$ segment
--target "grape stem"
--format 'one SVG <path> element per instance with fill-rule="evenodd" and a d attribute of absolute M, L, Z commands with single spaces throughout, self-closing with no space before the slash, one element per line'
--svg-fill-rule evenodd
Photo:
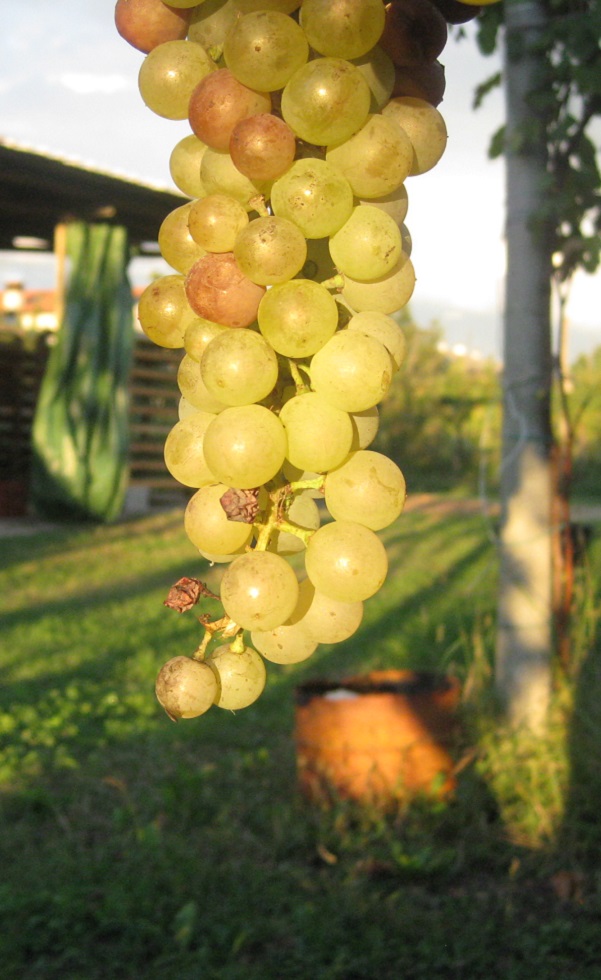
<path fill-rule="evenodd" d="M 294 383 L 297 395 L 303 394 L 310 390 L 310 386 L 303 378 L 301 374 L 301 370 L 305 370 L 304 371 L 310 379 L 310 374 L 309 367 L 306 365 L 298 363 L 292 359 L 288 359 L 288 364 L 291 376 Z"/>
<path fill-rule="evenodd" d="M 322 282 L 321 285 L 328 289 L 335 289 L 340 290 L 344 289 L 345 279 L 344 275 L 340 274 L 337 274 Z"/>
<path fill-rule="evenodd" d="M 235 637 L 240 633 L 240 627 L 235 622 L 225 615 L 219 619 L 212 622 L 207 622 L 204 617 L 199 619 L 204 627 L 205 632 L 201 642 L 192 655 L 193 659 L 201 661 L 205 659 L 206 650 L 210 642 L 216 633 L 220 632 L 224 638 Z"/>

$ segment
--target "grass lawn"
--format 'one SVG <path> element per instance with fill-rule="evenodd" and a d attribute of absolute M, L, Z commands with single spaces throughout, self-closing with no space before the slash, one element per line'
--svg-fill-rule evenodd
<path fill-rule="evenodd" d="M 578 630 L 582 664 L 577 683 L 558 682 L 549 736 L 534 743 L 507 736 L 490 716 L 487 688 L 494 638 L 495 552 L 491 526 L 482 516 L 441 505 L 411 509 L 385 535 L 392 567 L 385 588 L 368 603 L 360 632 L 344 644 L 324 648 L 296 668 L 268 665 L 268 686 L 258 703 L 234 715 L 215 708 L 198 720 L 173 724 L 156 704 L 153 689 L 156 672 L 169 657 L 193 651 L 201 635 L 195 618 L 162 607 L 169 586 L 184 574 L 199 577 L 217 592 L 220 570 L 200 564 L 182 530 L 182 512 L 167 512 L 109 527 L 72 527 L 0 541 L 0 636 L 2 683 L 0 694 L 0 980 L 345 980 L 597 980 L 601 975 L 601 749 L 599 642 L 592 630 L 601 597 L 581 573 Z M 305 802 L 297 791 L 294 741 L 294 688 L 304 680 L 394 667 L 444 670 L 458 675 L 466 691 L 458 794 L 446 801 L 418 801 L 387 814 L 343 802 L 323 811 Z M 589 565 L 600 564 L 601 541 L 593 541 Z"/>

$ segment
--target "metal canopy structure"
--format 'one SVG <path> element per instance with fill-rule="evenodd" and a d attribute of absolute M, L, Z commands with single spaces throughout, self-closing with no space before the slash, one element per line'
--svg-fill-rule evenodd
<path fill-rule="evenodd" d="M 156 241 L 160 224 L 168 213 L 188 200 L 178 192 L 94 169 L 81 164 L 43 153 L 0 138 L 0 250 L 31 248 L 41 251 L 52 251 L 56 226 L 70 220 L 113 223 L 127 228 L 131 245 L 138 248 L 141 254 L 156 254 Z"/>

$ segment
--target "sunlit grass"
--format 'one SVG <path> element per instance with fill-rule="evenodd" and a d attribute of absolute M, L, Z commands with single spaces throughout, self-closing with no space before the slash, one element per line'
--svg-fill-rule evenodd
<path fill-rule="evenodd" d="M 234 715 L 215 708 L 196 721 L 172 725 L 154 699 L 154 677 L 165 659 L 195 649 L 200 628 L 192 613 L 180 615 L 162 605 L 169 586 L 182 575 L 198 576 L 217 592 L 221 570 L 201 563 L 183 533 L 181 512 L 157 514 L 106 528 L 78 527 L 3 541 L 0 575 L 2 674 L 0 721 L 1 915 L 20 926 L 4 933 L 2 980 L 205 978 L 231 980 L 334 980 L 529 979 L 553 975 L 595 980 L 601 947 L 594 925 L 598 904 L 600 766 L 596 622 L 600 598 L 591 583 L 599 542 L 591 552 L 591 574 L 581 580 L 574 678 L 558 679 L 550 731 L 536 742 L 509 736 L 492 713 L 490 689 L 496 582 L 495 551 L 487 523 L 478 513 L 454 513 L 442 506 L 407 512 L 385 536 L 392 566 L 386 585 L 366 606 L 363 627 L 348 643 L 321 648 L 312 659 L 293 668 L 269 665 L 267 690 L 256 704 Z M 393 667 L 448 671 L 461 678 L 464 694 L 459 786 L 456 798 L 404 806 L 389 814 L 343 802 L 326 812 L 306 805 L 296 790 L 293 689 L 305 680 Z M 557 901 L 549 882 L 557 869 L 586 876 L 585 897 L 569 907 Z"/>

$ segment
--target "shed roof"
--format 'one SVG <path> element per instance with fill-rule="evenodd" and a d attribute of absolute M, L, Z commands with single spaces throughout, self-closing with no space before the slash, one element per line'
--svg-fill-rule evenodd
<path fill-rule="evenodd" d="M 71 219 L 114 223 L 127 227 L 131 243 L 150 253 L 157 250 L 144 245 L 156 242 L 159 227 L 166 215 L 188 199 L 178 192 L 124 176 L 99 170 L 81 163 L 54 156 L 0 138 L 0 250 L 9 250 L 17 247 L 20 239 L 39 239 L 38 249 L 52 250 L 54 229 L 58 223 Z"/>

